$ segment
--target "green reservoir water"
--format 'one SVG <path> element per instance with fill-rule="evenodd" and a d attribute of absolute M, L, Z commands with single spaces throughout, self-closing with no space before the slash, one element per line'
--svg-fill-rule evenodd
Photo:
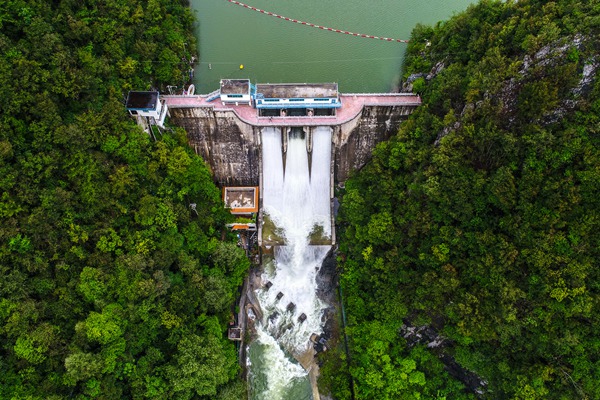
<path fill-rule="evenodd" d="M 305 82 L 339 82 L 340 92 L 386 92 L 394 89 L 398 84 L 403 55 L 407 44 L 363 38 L 325 31 L 283 20 L 247 9 L 224 0 L 190 0 L 198 20 L 196 30 L 199 36 L 200 61 L 197 65 L 195 77 L 196 93 L 207 93 L 217 89 L 220 78 L 250 78 L 254 83 Z M 364 34 L 401 39 L 409 39 L 410 32 L 417 23 L 433 24 L 463 10 L 474 1 L 468 0 L 285 0 L 243 0 L 245 4 L 291 18 L 328 27 Z M 244 64 L 244 70 L 239 69 L 240 64 Z"/>

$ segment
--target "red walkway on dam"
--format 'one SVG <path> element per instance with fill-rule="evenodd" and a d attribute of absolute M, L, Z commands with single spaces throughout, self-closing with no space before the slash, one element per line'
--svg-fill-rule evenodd
<path fill-rule="evenodd" d="M 386 93 L 382 94 L 339 94 L 342 106 L 336 110 L 336 116 L 274 117 L 258 117 L 258 110 L 247 104 L 223 104 L 219 98 L 209 101 L 209 97 L 199 95 L 187 96 L 162 96 L 169 108 L 212 108 L 216 111 L 233 111 L 241 121 L 256 126 L 311 126 L 338 125 L 348 122 L 357 117 L 361 113 L 364 106 L 398 106 L 415 107 L 421 105 L 421 99 L 418 95 L 397 93 Z"/>

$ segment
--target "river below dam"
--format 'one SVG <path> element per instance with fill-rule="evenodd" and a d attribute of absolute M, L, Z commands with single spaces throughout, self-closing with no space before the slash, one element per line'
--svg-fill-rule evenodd
<path fill-rule="evenodd" d="M 337 82 L 341 92 L 392 92 L 398 85 L 406 44 L 352 36 L 323 30 L 291 22 L 254 11 L 224 0 L 190 0 L 196 15 L 200 61 L 196 67 L 195 75 L 196 93 L 208 93 L 217 89 L 221 78 L 249 78 L 254 83 L 279 83 L 283 82 L 304 83 Z M 463 10 L 474 1 L 468 0 L 379 0 L 375 1 L 353 0 L 243 0 L 248 5 L 287 17 L 327 27 L 364 34 L 397 39 L 409 39 L 411 31 L 417 23 L 433 24 Z M 245 69 L 240 70 L 241 63 Z"/>
<path fill-rule="evenodd" d="M 313 398 L 307 372 L 296 360 L 312 358 L 312 344 L 309 339 L 313 333 L 321 334 L 323 324 L 322 315 L 326 306 L 316 295 L 316 275 L 330 248 L 326 245 L 310 245 L 310 236 L 318 230 L 323 238 L 331 238 L 330 193 L 331 127 L 317 127 L 313 133 L 311 158 L 307 149 L 307 137 L 301 128 L 294 128 L 285 133 L 287 146 L 282 146 L 282 132 L 276 128 L 262 128 L 263 178 L 263 216 L 271 220 L 281 232 L 285 244 L 273 247 L 273 257 L 263 257 L 263 281 L 271 284 L 255 291 L 264 317 L 255 323 L 257 338 L 249 345 L 248 354 L 250 397 L 255 400 L 300 400 Z"/>

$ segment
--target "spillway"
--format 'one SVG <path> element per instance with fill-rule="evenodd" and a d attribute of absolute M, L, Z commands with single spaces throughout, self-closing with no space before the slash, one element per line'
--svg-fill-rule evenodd
<path fill-rule="evenodd" d="M 307 146 L 308 136 L 299 128 L 293 128 L 286 134 L 285 147 L 281 130 L 276 128 L 262 128 L 262 138 L 263 180 L 262 185 L 263 203 L 262 208 L 263 216 L 272 224 L 281 244 L 274 247 L 272 260 L 263 265 L 263 280 L 273 283 L 270 287 L 257 290 L 256 296 L 263 314 L 262 320 L 256 322 L 257 339 L 250 344 L 248 351 L 250 398 L 254 400 L 293 400 L 313 399 L 307 372 L 296 360 L 310 354 L 310 334 L 315 333 L 320 334 L 323 329 L 322 314 L 326 306 L 316 295 L 316 278 L 318 270 L 330 249 L 330 245 L 311 245 L 311 243 L 326 243 L 332 232 L 330 208 L 331 178 L 330 174 L 331 156 L 331 127 L 316 127 L 312 133 L 312 146 Z"/>

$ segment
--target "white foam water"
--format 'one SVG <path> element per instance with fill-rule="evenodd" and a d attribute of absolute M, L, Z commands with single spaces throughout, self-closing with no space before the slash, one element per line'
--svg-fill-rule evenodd
<path fill-rule="evenodd" d="M 251 398 L 255 400 L 267 400 L 312 399 L 306 371 L 291 357 L 304 353 L 311 345 L 309 340 L 312 333 L 322 334 L 322 314 L 325 306 L 316 295 L 316 275 L 331 246 L 309 246 L 310 236 L 317 230 L 321 231 L 320 237 L 331 237 L 330 190 L 331 128 L 319 127 L 313 131 L 312 162 L 310 169 L 305 136 L 297 128 L 289 132 L 284 168 L 281 131 L 274 128 L 263 128 L 262 134 L 263 164 L 263 211 L 283 233 L 285 245 L 274 248 L 274 270 L 264 273 L 263 279 L 272 282 L 271 288 L 257 290 L 256 296 L 263 312 L 263 320 L 256 323 L 257 337 L 256 343 L 250 346 L 250 376 Z M 298 321 L 301 314 L 307 315 L 304 322 Z M 283 297 L 277 299 L 278 293 L 283 293 Z"/>

